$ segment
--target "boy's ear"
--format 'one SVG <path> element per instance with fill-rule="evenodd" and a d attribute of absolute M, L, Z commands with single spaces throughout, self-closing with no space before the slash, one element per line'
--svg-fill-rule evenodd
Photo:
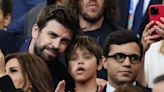
<path fill-rule="evenodd" d="M 3 23 L 4 27 L 6 27 L 10 24 L 12 16 L 10 15 L 12 14 L 7 14 L 4 18 L 4 25 Z"/>
<path fill-rule="evenodd" d="M 107 59 L 104 55 L 102 58 L 103 58 L 102 63 L 104 68 L 107 69 Z"/>
<path fill-rule="evenodd" d="M 40 29 L 39 31 L 39 28 L 37 24 L 34 24 L 32 28 L 32 38 L 36 38 L 35 39 L 38 37 Z"/>
<path fill-rule="evenodd" d="M 99 60 L 99 65 L 97 67 L 97 71 L 98 71 L 102 70 L 103 66 L 103 63 L 105 59 L 103 55 L 102 57 L 103 58 Z"/>
<path fill-rule="evenodd" d="M 97 66 L 97 71 L 103 70 L 102 69 L 103 67 L 102 62 L 102 58 L 101 60 L 100 58 L 99 63 Z"/>

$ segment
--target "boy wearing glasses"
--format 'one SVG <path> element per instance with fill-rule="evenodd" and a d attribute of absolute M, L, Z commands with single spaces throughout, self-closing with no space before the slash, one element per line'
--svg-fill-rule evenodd
<path fill-rule="evenodd" d="M 137 76 L 142 65 L 143 64 L 141 59 L 142 57 L 143 47 L 136 35 L 136 34 L 131 31 L 123 30 L 125 31 L 120 31 L 112 33 L 107 37 L 104 46 L 104 56 L 106 59 L 103 63 L 104 67 L 107 69 L 108 75 L 108 80 L 107 84 L 104 89 L 104 92 L 114 92 L 116 88 L 126 83 L 130 84 L 135 85 L 142 88 L 144 91 L 145 92 L 150 92 L 152 91 L 148 88 L 146 88 L 139 84 L 136 80 Z"/>

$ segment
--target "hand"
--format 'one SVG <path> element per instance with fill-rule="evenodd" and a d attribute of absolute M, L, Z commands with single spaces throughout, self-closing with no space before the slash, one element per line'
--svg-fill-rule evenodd
<path fill-rule="evenodd" d="M 5 76 L 6 75 L 5 70 L 5 63 L 4 56 L 1 50 L 0 51 L 0 77 Z"/>
<path fill-rule="evenodd" d="M 55 92 L 65 92 L 65 88 L 66 82 L 63 80 L 59 82 L 55 90 Z"/>
<path fill-rule="evenodd" d="M 141 41 L 141 42 L 143 45 L 143 49 L 144 53 L 147 51 L 150 46 L 150 44 L 154 43 L 155 42 L 157 41 L 154 39 L 157 39 L 161 37 L 159 34 L 156 34 L 152 35 L 152 33 L 156 31 L 156 28 L 155 27 L 151 27 L 153 26 L 155 22 L 153 21 L 151 21 L 151 22 L 147 24 L 142 34 Z"/>
<path fill-rule="evenodd" d="M 164 18 L 162 17 L 161 16 L 160 21 L 156 21 L 156 23 L 157 25 L 153 27 L 155 28 L 157 33 L 163 38 L 164 38 Z"/>

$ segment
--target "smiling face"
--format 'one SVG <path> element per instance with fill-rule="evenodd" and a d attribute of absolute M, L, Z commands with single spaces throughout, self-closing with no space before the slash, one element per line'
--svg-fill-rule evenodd
<path fill-rule="evenodd" d="M 80 13 L 82 17 L 83 18 L 88 21 L 97 21 L 101 18 L 102 18 L 104 11 L 104 0 L 79 0 L 79 5 Z"/>
<path fill-rule="evenodd" d="M 20 88 L 24 90 L 24 91 L 28 89 L 29 89 L 30 85 L 30 83 L 27 76 L 26 78 L 22 71 L 22 68 L 19 63 L 17 59 L 15 58 L 13 58 L 11 59 L 8 61 L 7 60 L 6 67 L 6 72 L 11 78 L 13 82 L 15 87 L 18 88 Z"/>
<path fill-rule="evenodd" d="M 106 62 L 104 64 L 105 68 L 107 68 L 108 74 L 108 82 L 112 84 L 118 85 L 124 83 L 133 83 L 136 78 L 139 71 L 140 65 L 141 67 L 141 62 L 134 64 L 131 63 L 128 57 L 126 57 L 123 63 L 119 63 L 113 58 L 107 58 Z M 113 55 L 117 53 L 123 53 L 127 55 L 135 54 L 140 55 L 140 49 L 138 45 L 134 42 L 130 42 L 125 44 L 119 45 L 114 44 L 110 46 L 110 53 L 109 51 L 108 55 Z"/>
<path fill-rule="evenodd" d="M 96 74 L 98 66 L 97 64 L 97 60 L 96 58 L 92 53 L 85 49 L 81 49 L 77 48 L 77 50 L 73 53 L 72 54 L 69 61 L 68 62 L 69 73 L 70 73 L 73 78 L 76 82 L 86 82 L 86 81 L 91 79 L 94 78 L 96 79 Z"/>
<path fill-rule="evenodd" d="M 69 29 L 65 27 L 55 20 L 50 20 L 42 30 L 38 30 L 40 29 L 36 27 L 34 27 L 33 35 L 34 33 L 33 38 L 36 38 L 36 41 L 34 47 L 34 51 L 37 55 L 41 57 L 45 60 L 52 60 L 57 58 L 62 54 L 63 54 L 70 41 L 72 38 L 72 33 Z M 36 32 L 37 36 L 35 34 Z"/>

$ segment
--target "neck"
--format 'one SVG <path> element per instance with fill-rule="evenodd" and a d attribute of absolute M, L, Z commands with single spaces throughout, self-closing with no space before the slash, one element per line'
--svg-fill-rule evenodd
<path fill-rule="evenodd" d="M 97 77 L 93 78 L 90 80 L 85 81 L 87 82 L 76 82 L 78 81 L 75 82 L 76 88 L 76 92 L 96 92 L 97 89 L 96 78 Z"/>
<path fill-rule="evenodd" d="M 116 84 L 109 79 L 108 78 L 108 82 L 112 87 L 116 89 L 116 88 L 120 85 Z"/>
<path fill-rule="evenodd" d="M 115 88 L 115 89 L 122 85 L 126 83 L 131 84 L 133 84 L 133 82 L 121 82 L 123 83 L 119 82 L 121 83 L 117 83 L 113 81 L 111 81 L 113 80 L 108 77 L 108 82 L 111 86 Z"/>
<path fill-rule="evenodd" d="M 80 19 L 80 26 L 82 29 L 82 31 L 91 31 L 96 29 L 101 28 L 103 21 L 104 21 L 104 17 L 103 17 L 96 22 L 95 23 L 87 21 L 81 16 L 79 17 Z"/>

